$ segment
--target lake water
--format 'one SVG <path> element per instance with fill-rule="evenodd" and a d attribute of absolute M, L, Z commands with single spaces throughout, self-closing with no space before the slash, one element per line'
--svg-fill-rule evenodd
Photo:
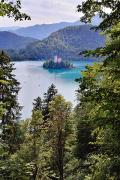
<path fill-rule="evenodd" d="M 56 85 L 56 87 L 58 90 L 58 92 L 64 96 L 66 100 L 71 101 L 75 106 L 76 102 L 76 91 L 78 88 L 78 83 L 75 82 L 75 79 L 80 77 L 81 75 L 81 71 L 84 70 L 86 65 L 89 65 L 93 63 L 93 62 L 89 60 L 87 61 L 77 61 L 73 62 L 73 63 L 76 68 L 69 70 L 44 70 L 42 66 L 43 62 L 39 61 L 30 61 L 16 62 L 14 63 L 15 69 L 16 67 L 15 74 L 17 79 L 21 84 L 21 89 L 19 93 L 18 99 L 21 106 L 23 106 L 22 113 L 22 118 L 26 118 L 30 117 L 32 108 L 32 104 L 33 100 L 39 96 L 43 97 L 44 92 L 46 92 L 48 88 L 52 83 Z"/>

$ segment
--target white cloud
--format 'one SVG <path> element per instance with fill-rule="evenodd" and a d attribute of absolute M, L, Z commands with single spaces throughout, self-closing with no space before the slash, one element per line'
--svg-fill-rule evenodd
<path fill-rule="evenodd" d="M 77 13 L 77 5 L 83 0 L 21 0 L 22 6 L 22 11 L 24 11 L 31 16 L 32 20 L 28 22 L 29 21 L 19 22 L 14 22 L 14 21 L 7 18 L 0 18 L 0 22 L 1 26 L 10 26 L 17 25 L 23 26 L 37 24 L 46 23 L 50 23 L 64 21 L 74 21 L 79 20 L 80 15 L 81 14 Z"/>

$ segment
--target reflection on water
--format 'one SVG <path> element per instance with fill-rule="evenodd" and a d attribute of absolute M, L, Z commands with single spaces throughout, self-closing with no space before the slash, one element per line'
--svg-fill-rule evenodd
<path fill-rule="evenodd" d="M 39 96 L 43 97 L 44 92 L 46 92 L 48 88 L 52 83 L 55 84 L 60 94 L 62 94 L 67 100 L 72 102 L 75 106 L 76 95 L 75 97 L 75 92 L 78 88 L 78 84 L 75 81 L 75 79 L 80 77 L 81 76 L 80 72 L 85 69 L 85 65 L 93 63 L 90 61 L 84 61 L 86 62 L 81 61 L 77 61 L 73 63 L 76 68 L 68 70 L 46 70 L 42 68 L 42 66 L 43 62 L 37 61 L 24 61 L 22 62 L 15 62 L 15 66 L 16 70 L 15 71 L 16 77 L 21 84 L 21 91 L 20 89 L 18 100 L 19 98 L 20 105 L 24 106 L 22 112 L 22 118 L 26 118 L 30 117 L 32 108 L 32 104 L 33 100 L 34 99 Z"/>

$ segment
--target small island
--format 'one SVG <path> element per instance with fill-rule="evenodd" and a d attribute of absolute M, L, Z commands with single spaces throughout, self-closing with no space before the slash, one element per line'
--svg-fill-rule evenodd
<path fill-rule="evenodd" d="M 43 68 L 48 69 L 69 69 L 73 68 L 73 64 L 68 61 L 62 61 L 62 59 L 57 57 L 56 55 L 54 59 L 55 60 L 50 60 L 43 63 Z"/>

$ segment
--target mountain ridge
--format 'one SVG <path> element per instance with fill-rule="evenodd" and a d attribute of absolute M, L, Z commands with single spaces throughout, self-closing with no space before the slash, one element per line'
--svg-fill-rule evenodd
<path fill-rule="evenodd" d="M 105 37 L 99 34 L 99 32 L 96 32 L 90 29 L 94 26 L 88 25 L 81 25 L 79 26 L 73 26 L 62 29 L 53 33 L 47 38 L 46 38 L 43 40 L 39 40 L 30 44 L 26 46 L 26 48 L 20 50 L 16 55 L 14 53 L 14 59 L 20 58 L 18 59 L 21 60 L 46 60 L 54 58 L 55 55 L 57 55 L 64 59 L 68 60 L 71 59 L 75 59 L 80 58 L 79 53 L 82 51 L 90 49 L 95 49 L 98 47 L 104 46 L 105 42 Z"/>
<path fill-rule="evenodd" d="M 75 21 L 77 22 L 64 22 L 49 24 L 40 24 L 42 25 L 37 24 L 33 26 L 24 27 L 17 29 L 13 31 L 11 31 L 18 35 L 30 37 L 35 38 L 40 40 L 44 40 L 43 39 L 48 37 L 51 33 L 55 32 L 66 27 L 71 26 L 81 25 L 80 21 Z"/>
<path fill-rule="evenodd" d="M 33 42 L 36 41 L 38 40 L 33 38 L 27 37 L 25 37 L 17 35 L 11 32 L 5 31 L 0 31 L 0 48 L 3 49 L 16 49 L 25 48 L 28 44 Z"/>

